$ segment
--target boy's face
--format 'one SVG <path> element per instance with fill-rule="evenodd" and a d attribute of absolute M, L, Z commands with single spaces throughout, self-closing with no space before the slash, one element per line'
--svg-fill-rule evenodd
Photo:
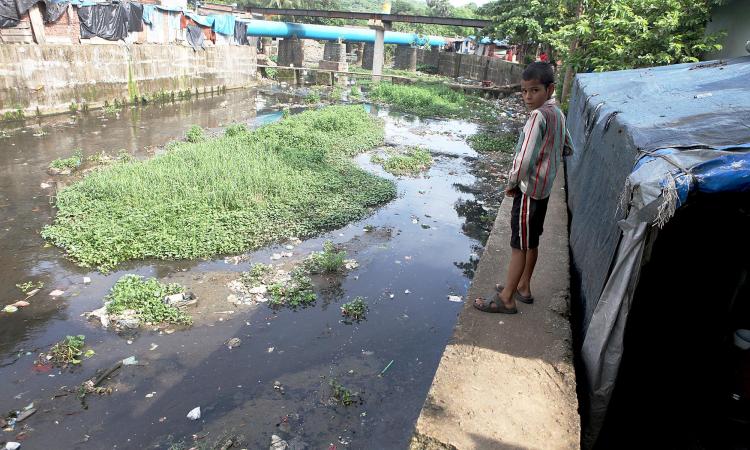
<path fill-rule="evenodd" d="M 546 87 L 538 79 L 534 79 L 530 80 L 521 80 L 521 91 L 524 102 L 529 110 L 533 110 L 538 108 L 551 98 L 555 87 L 554 83 Z"/>

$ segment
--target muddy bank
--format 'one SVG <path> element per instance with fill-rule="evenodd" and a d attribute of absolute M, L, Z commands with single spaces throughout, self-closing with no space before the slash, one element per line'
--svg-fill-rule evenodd
<path fill-rule="evenodd" d="M 227 283 L 256 262 L 277 263 L 271 255 L 288 250 L 282 245 L 262 249 L 228 264 L 223 257 L 205 261 L 131 262 L 106 275 L 75 267 L 57 249 L 45 246 L 38 233 L 54 214 L 45 184 L 55 180 L 43 171 L 52 159 L 69 156 L 79 146 L 86 155 L 123 148 L 137 157 L 146 157 L 169 140 L 182 137 L 192 123 L 214 130 L 230 122 L 263 123 L 281 115 L 278 104 L 291 102 L 283 95 L 239 90 L 213 98 L 122 111 L 119 117 L 103 114 L 58 117 L 19 129 L 5 128 L 0 161 L 0 297 L 10 303 L 22 295 L 14 284 L 28 280 L 44 282 L 44 288 L 16 313 L 0 315 L 0 411 L 21 410 L 33 401 L 38 413 L 0 435 L 5 440 L 24 439 L 22 448 L 130 448 L 209 445 L 228 437 L 251 449 L 270 445 L 272 435 L 311 448 L 405 448 L 461 305 L 448 296 L 465 296 L 499 202 L 495 177 L 505 159 L 477 155 L 463 139 L 477 131 L 477 126 L 463 121 L 425 121 L 384 110 L 371 110 L 385 120 L 387 146 L 422 145 L 431 150 L 435 164 L 423 177 L 396 179 L 371 162 L 368 153 L 355 159 L 363 168 L 397 181 L 399 197 L 367 218 L 294 246 L 292 260 L 320 250 L 325 239 L 341 244 L 360 267 L 336 277 L 315 277 L 317 303 L 309 308 L 272 310 L 265 305 L 237 306 L 227 301 Z M 127 272 L 156 277 L 165 282 L 179 282 L 198 295 L 194 326 L 186 330 L 144 329 L 119 336 L 80 316 L 98 307 L 116 280 Z M 82 334 L 96 354 L 71 371 L 34 372 L 35 355 L 66 335 Z M 135 356 L 139 365 L 122 367 L 105 384 L 112 394 L 88 397 L 86 410 L 69 390 L 128 356 Z M 340 304 L 362 295 L 370 308 L 365 321 L 352 324 L 341 323 Z M 330 383 L 334 379 L 358 398 L 348 407 L 337 401 Z M 203 416 L 194 422 L 185 417 L 197 405 Z M 242 345 L 229 349 L 225 342 L 238 337 Z M 52 289 L 64 290 L 63 296 L 50 297 Z M 378 232 L 364 231 L 369 224 Z"/>

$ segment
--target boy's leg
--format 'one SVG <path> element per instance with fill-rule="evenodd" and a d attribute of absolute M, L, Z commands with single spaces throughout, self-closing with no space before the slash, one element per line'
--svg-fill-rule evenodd
<path fill-rule="evenodd" d="M 503 290 L 499 293 L 499 297 L 506 307 L 515 307 L 516 303 L 514 298 L 514 294 L 525 271 L 526 262 L 528 257 L 528 251 L 512 248 L 511 258 L 508 268 L 506 280 Z"/>
<path fill-rule="evenodd" d="M 538 248 L 528 249 L 526 253 L 524 269 L 517 286 L 518 292 L 525 297 L 529 297 L 531 294 L 530 283 L 538 256 Z"/>

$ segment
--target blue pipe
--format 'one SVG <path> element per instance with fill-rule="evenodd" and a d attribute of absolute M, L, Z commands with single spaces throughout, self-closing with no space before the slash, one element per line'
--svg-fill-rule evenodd
<path fill-rule="evenodd" d="M 340 39 L 345 42 L 359 42 L 374 43 L 375 37 L 375 31 L 367 28 L 359 28 L 341 27 L 259 20 L 249 20 L 247 26 L 247 35 L 254 36 L 285 38 L 295 36 L 301 39 L 310 39 L 336 41 Z M 423 45 L 428 42 L 430 46 L 442 46 L 445 42 L 445 38 L 438 36 L 421 36 L 415 33 L 391 32 L 386 30 L 384 38 L 385 44 L 411 45 Z"/>

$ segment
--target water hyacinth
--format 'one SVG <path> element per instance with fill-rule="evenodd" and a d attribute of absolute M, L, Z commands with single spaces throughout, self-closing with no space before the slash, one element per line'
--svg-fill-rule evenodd
<path fill-rule="evenodd" d="M 137 259 L 194 259 L 258 248 L 288 236 L 307 236 L 365 217 L 373 207 L 393 199 L 396 193 L 393 183 L 363 171 L 347 158 L 383 143 L 384 137 L 383 124 L 359 106 L 333 106 L 292 116 L 250 132 L 238 131 L 225 136 L 196 143 L 183 142 L 172 146 L 168 152 L 145 161 L 125 161 L 92 173 L 58 193 L 56 204 L 58 211 L 54 223 L 43 228 L 42 236 L 65 251 L 77 264 L 110 270 L 123 261 Z"/>

